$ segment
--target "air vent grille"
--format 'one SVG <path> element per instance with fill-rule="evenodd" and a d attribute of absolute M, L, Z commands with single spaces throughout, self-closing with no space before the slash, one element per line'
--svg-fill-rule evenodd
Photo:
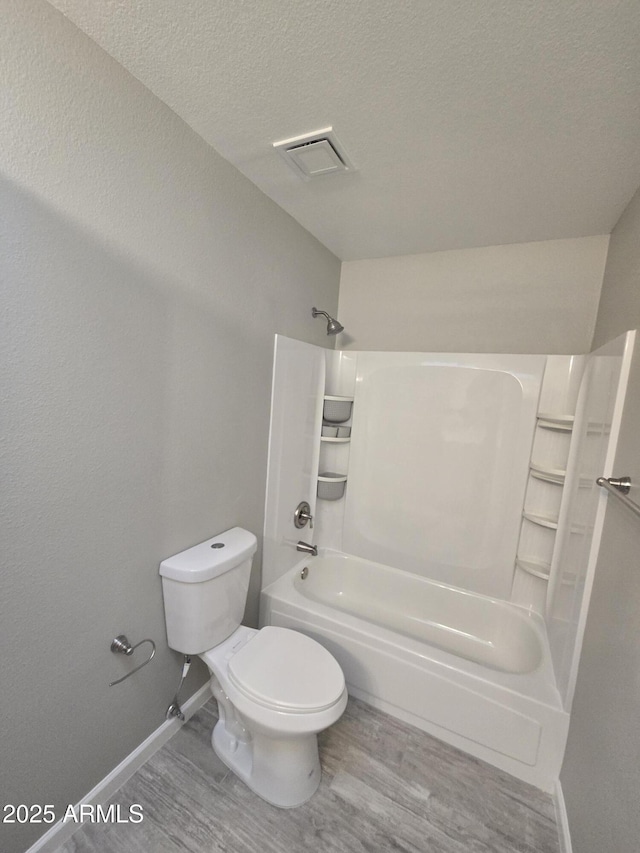
<path fill-rule="evenodd" d="M 354 167 L 344 151 L 331 127 L 316 132 L 274 143 L 273 146 L 295 172 L 305 180 L 309 180 L 328 175 L 352 171 Z"/>

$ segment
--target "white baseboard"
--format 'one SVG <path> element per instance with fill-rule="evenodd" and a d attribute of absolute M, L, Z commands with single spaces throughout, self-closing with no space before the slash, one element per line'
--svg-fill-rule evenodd
<path fill-rule="evenodd" d="M 557 780 L 555 785 L 553 794 L 560 845 L 560 849 L 561 853 L 572 853 L 572 847 L 565 801 L 560 780 Z"/>
<path fill-rule="evenodd" d="M 90 791 L 73 807 L 76 815 L 81 804 L 102 805 L 156 752 L 178 731 L 182 724 L 176 717 L 163 723 Z M 82 825 L 71 820 L 66 822 L 59 820 L 25 852 L 28 853 L 52 853 L 67 841 Z M 186 721 L 212 696 L 208 681 L 181 706 Z"/>

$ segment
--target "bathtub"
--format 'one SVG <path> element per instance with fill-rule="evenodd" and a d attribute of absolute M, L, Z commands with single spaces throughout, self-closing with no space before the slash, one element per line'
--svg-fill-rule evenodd
<path fill-rule="evenodd" d="M 570 719 L 562 709 L 553 673 L 543 619 L 533 613 L 500 600 L 468 592 L 400 570 L 329 550 L 305 559 L 261 592 L 261 623 L 296 629 L 318 640 L 331 651 L 343 668 L 350 694 L 544 790 L 551 791 L 558 778 Z"/>

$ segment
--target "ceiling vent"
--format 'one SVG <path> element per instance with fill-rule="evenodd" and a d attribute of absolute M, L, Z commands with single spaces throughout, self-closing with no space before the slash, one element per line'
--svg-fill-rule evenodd
<path fill-rule="evenodd" d="M 331 127 L 316 132 L 274 143 L 273 146 L 295 172 L 305 180 L 309 180 L 332 174 L 342 173 L 354 170 L 353 164 L 349 160 Z"/>

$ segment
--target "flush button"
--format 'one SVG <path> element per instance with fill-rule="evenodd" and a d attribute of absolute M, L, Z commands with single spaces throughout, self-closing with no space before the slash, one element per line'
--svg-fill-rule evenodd
<path fill-rule="evenodd" d="M 225 544 L 221 542 L 216 542 L 211 545 L 211 548 L 215 549 L 219 549 L 225 547 Z"/>

